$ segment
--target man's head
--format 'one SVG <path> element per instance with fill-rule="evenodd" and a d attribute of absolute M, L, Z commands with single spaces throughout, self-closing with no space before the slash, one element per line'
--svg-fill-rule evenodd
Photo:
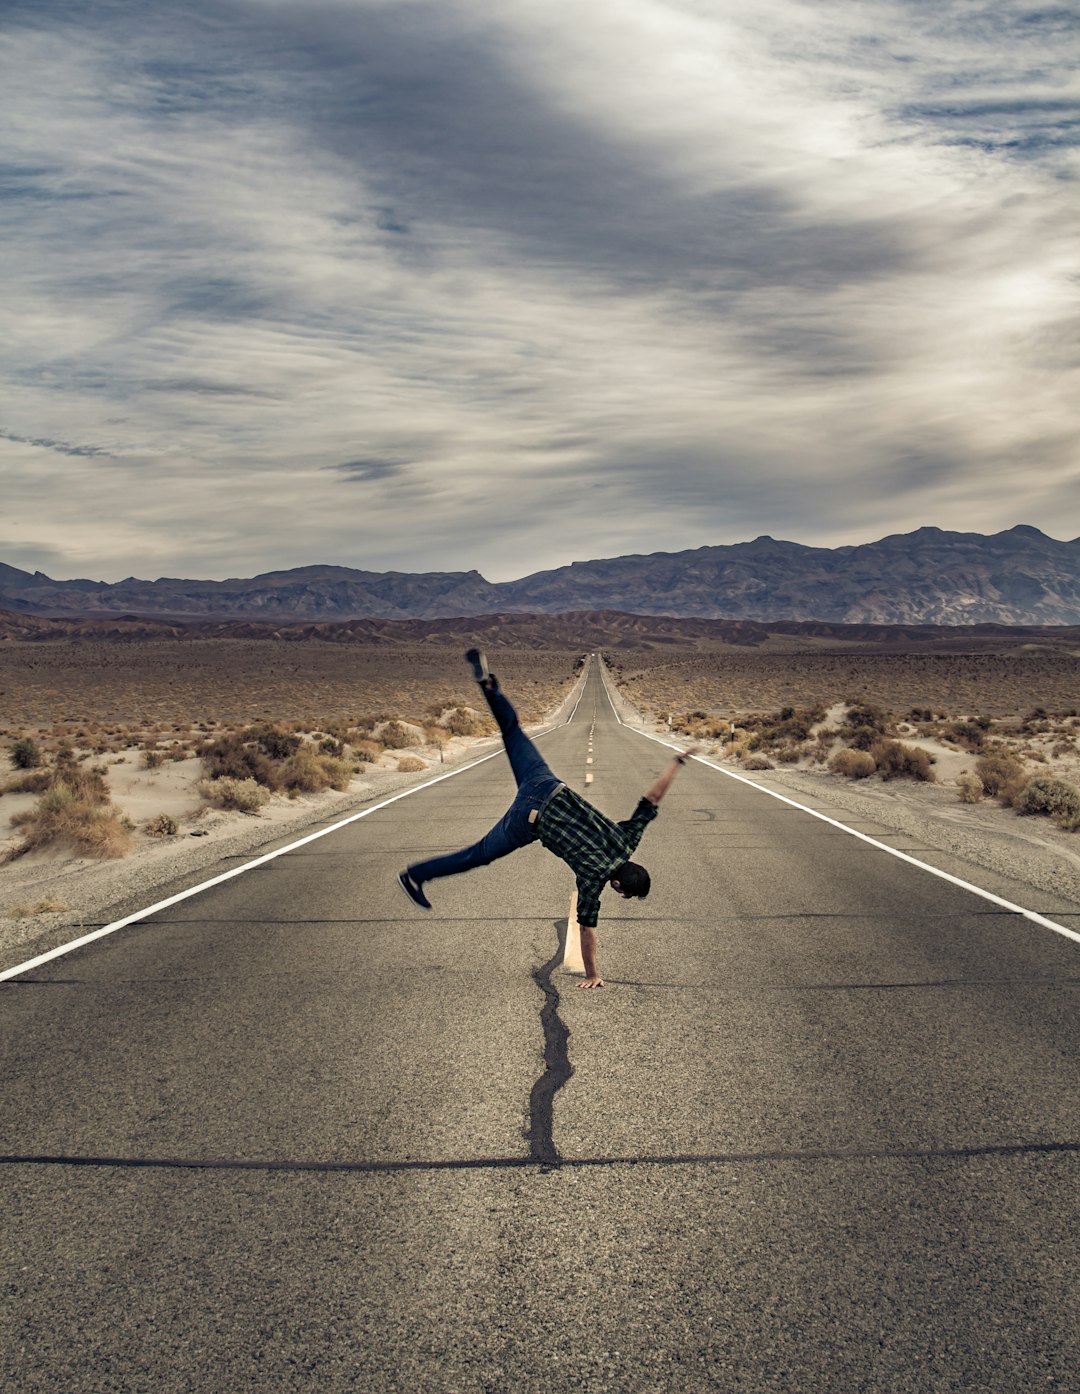
<path fill-rule="evenodd" d="M 610 885 L 625 898 L 643 898 L 648 895 L 652 881 L 647 870 L 638 864 L 628 861 L 616 869 L 610 877 Z"/>

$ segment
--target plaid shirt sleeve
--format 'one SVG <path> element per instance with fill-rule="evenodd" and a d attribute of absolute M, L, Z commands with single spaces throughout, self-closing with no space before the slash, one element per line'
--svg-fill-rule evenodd
<path fill-rule="evenodd" d="M 588 928 L 596 928 L 599 916 L 601 892 L 605 883 L 578 874 L 576 879 L 577 893 L 577 906 L 576 915 L 578 925 Z"/>
<path fill-rule="evenodd" d="M 623 830 L 628 846 L 628 851 L 633 851 L 638 845 L 646 827 L 658 814 L 658 806 L 642 796 L 631 818 L 619 822 L 618 826 Z"/>

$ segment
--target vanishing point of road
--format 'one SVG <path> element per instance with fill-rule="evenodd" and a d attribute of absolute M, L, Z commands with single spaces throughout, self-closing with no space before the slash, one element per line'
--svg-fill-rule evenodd
<path fill-rule="evenodd" d="M 566 1394 L 570 1392 L 859 1394 L 1080 1390 L 1080 1035 L 1080 944 L 701 763 L 682 771 L 639 849 L 655 883 L 648 901 L 605 903 L 599 933 L 603 991 L 582 993 L 558 964 L 572 885 L 569 870 L 537 845 L 482 871 L 433 886 L 431 915 L 408 905 L 393 876 L 408 861 L 473 840 L 501 815 L 513 788 L 501 753 L 0 986 L 4 1057 L 2 1165 L 5 1291 L 0 1331 L 0 1388 L 20 1394 L 343 1391 L 365 1394 Z M 615 817 L 627 817 L 670 753 L 617 720 L 594 660 L 570 720 L 538 738 L 554 770 Z M 982 872 L 894 832 L 855 822 L 856 829 L 1077 930 L 1080 906 Z"/>

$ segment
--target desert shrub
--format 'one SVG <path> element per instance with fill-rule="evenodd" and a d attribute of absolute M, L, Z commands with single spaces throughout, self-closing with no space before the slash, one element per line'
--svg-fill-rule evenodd
<path fill-rule="evenodd" d="M 176 819 L 169 814 L 164 812 L 146 821 L 143 826 L 144 832 L 150 837 L 161 838 L 174 836 L 178 833 L 179 827 Z"/>
<path fill-rule="evenodd" d="M 236 781 L 254 780 L 272 790 L 279 790 L 282 786 L 278 764 L 254 744 L 246 744 L 240 735 L 230 734 L 220 737 L 202 748 L 201 756 L 208 778 L 212 780 L 229 779 Z"/>
<path fill-rule="evenodd" d="M 45 913 L 53 913 L 67 910 L 71 908 L 64 902 L 52 896 L 48 896 L 34 903 L 20 905 L 13 907 L 10 913 L 13 918 L 23 918 Z"/>
<path fill-rule="evenodd" d="M 426 763 L 422 760 L 413 756 L 406 756 L 398 759 L 397 764 L 397 768 L 399 772 L 407 773 L 418 772 L 427 769 Z"/>
<path fill-rule="evenodd" d="M 285 760 L 300 748 L 302 741 L 301 736 L 269 723 L 265 723 L 248 728 L 243 732 L 240 739 L 244 744 L 254 742 L 260 751 L 271 760 Z"/>
<path fill-rule="evenodd" d="M 434 724 L 424 726 L 424 737 L 427 744 L 441 749 L 445 747 L 449 738 L 447 730 L 442 726 Z"/>
<path fill-rule="evenodd" d="M 354 758 L 358 761 L 364 763 L 375 763 L 383 753 L 385 748 L 377 740 L 358 738 L 351 743 L 351 747 Z"/>
<path fill-rule="evenodd" d="M 935 782 L 935 776 L 928 753 L 917 747 L 907 746 L 897 741 L 888 740 L 879 742 L 869 751 L 883 780 L 909 778 L 924 782 Z"/>
<path fill-rule="evenodd" d="M 17 856 L 50 845 L 62 844 L 70 846 L 87 855 L 103 858 L 124 856 L 131 846 L 130 831 L 115 808 L 82 798 L 69 784 L 58 780 L 40 798 L 34 808 L 12 818 L 12 826 L 22 829 L 23 840 L 10 855 Z"/>
<path fill-rule="evenodd" d="M 333 756 L 319 753 L 308 745 L 297 750 L 281 765 L 279 773 L 282 787 L 289 791 L 306 792 L 317 792 L 330 787 L 340 791 L 347 789 L 352 777 L 352 766 L 350 762 Z"/>
<path fill-rule="evenodd" d="M 165 759 L 165 753 L 158 750 L 150 749 L 146 749 L 143 753 L 142 761 L 144 769 L 151 770 L 156 769 L 162 765 Z"/>
<path fill-rule="evenodd" d="M 487 722 L 475 712 L 464 706 L 458 706 L 446 716 L 444 723 L 448 731 L 452 736 L 465 737 L 484 734 L 487 728 Z"/>
<path fill-rule="evenodd" d="M 219 807 L 251 813 L 255 812 L 269 800 L 270 794 L 267 788 L 252 778 L 239 779 L 227 776 L 201 780 L 198 787 L 202 797 Z"/>
<path fill-rule="evenodd" d="M 884 733 L 888 728 L 891 718 L 890 713 L 871 704 L 865 703 L 854 703 L 849 705 L 843 719 L 845 724 L 853 729 L 866 726 Z"/>
<path fill-rule="evenodd" d="M 1065 781 L 1042 776 L 1038 776 L 1027 782 L 1012 803 L 1019 815 L 1043 815 L 1051 817 L 1055 823 L 1071 831 L 1080 829 L 1080 789 Z"/>
<path fill-rule="evenodd" d="M 50 787 L 53 777 L 53 772 L 47 768 L 31 769 L 7 781 L 0 792 L 7 793 L 29 793 L 40 794 Z"/>
<path fill-rule="evenodd" d="M 742 762 L 744 769 L 754 771 L 769 770 L 774 768 L 773 764 L 767 757 L 762 754 L 749 754 Z"/>
<path fill-rule="evenodd" d="M 385 723 L 379 732 L 378 738 L 387 749 L 396 750 L 415 746 L 420 743 L 420 738 L 397 720 L 392 720 Z"/>
<path fill-rule="evenodd" d="M 875 758 L 866 751 L 855 749 L 845 748 L 836 752 L 829 761 L 828 768 L 832 771 L 853 779 L 865 778 L 874 773 L 876 766 Z"/>
<path fill-rule="evenodd" d="M 957 777 L 955 781 L 959 791 L 960 802 L 971 804 L 978 802 L 983 798 L 984 790 L 982 781 L 976 773 L 964 769 Z"/>
<path fill-rule="evenodd" d="M 68 791 L 76 801 L 93 806 L 102 806 L 109 803 L 109 792 L 104 773 L 100 767 L 83 768 L 72 762 L 65 761 L 56 765 L 50 788 L 62 787 Z"/>
<path fill-rule="evenodd" d="M 40 749 L 36 742 L 30 737 L 25 737 L 18 740 L 13 744 L 10 756 L 12 765 L 18 769 L 32 769 L 38 767 L 42 762 L 42 757 Z"/>
<path fill-rule="evenodd" d="M 752 716 L 745 719 L 744 727 L 750 731 L 749 748 L 753 750 L 797 746 L 809 739 L 812 727 L 824 717 L 824 710 L 820 708 L 797 709 L 791 706 L 785 706 L 777 714 Z M 706 733 L 698 733 L 721 738 L 728 732 L 728 723 L 712 720 Z"/>
<path fill-rule="evenodd" d="M 318 749 L 321 754 L 329 755 L 334 758 L 342 758 L 344 754 L 344 741 L 331 736 L 326 736 L 319 741 Z"/>
<path fill-rule="evenodd" d="M 986 752 L 980 755 L 975 764 L 975 771 L 981 782 L 983 790 L 988 796 L 998 796 L 1010 789 L 1015 795 L 1022 786 L 1024 769 L 1022 762 L 1008 750 L 1001 749 Z"/>
<path fill-rule="evenodd" d="M 950 735 L 957 743 L 973 750 L 981 748 L 984 741 L 984 728 L 980 723 L 973 721 L 959 721 L 952 724 Z"/>

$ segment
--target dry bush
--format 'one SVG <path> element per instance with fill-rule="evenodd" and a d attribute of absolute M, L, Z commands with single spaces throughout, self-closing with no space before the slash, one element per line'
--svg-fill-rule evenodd
<path fill-rule="evenodd" d="M 240 740 L 246 744 L 255 743 L 261 752 L 271 760 L 280 761 L 285 760 L 299 749 L 302 743 L 300 736 L 271 723 L 265 723 L 248 728 L 241 733 Z"/>
<path fill-rule="evenodd" d="M 329 788 L 341 791 L 347 790 L 352 776 L 352 766 L 350 762 L 330 755 L 317 753 L 311 746 L 303 746 L 280 765 L 279 775 L 282 787 L 289 791 L 316 792 Z"/>
<path fill-rule="evenodd" d="M 40 798 L 34 808 L 14 817 L 11 825 L 22 830 L 24 839 L 9 855 L 13 857 L 51 845 L 68 845 L 87 855 L 103 858 L 113 858 L 125 855 L 130 848 L 131 836 L 118 811 L 106 802 L 84 798 L 68 783 L 57 780 Z"/>
<path fill-rule="evenodd" d="M 14 777 L 5 783 L 0 793 L 27 793 L 40 794 L 50 787 L 53 777 L 53 770 L 46 768 L 40 768 L 27 771 L 20 775 Z"/>
<path fill-rule="evenodd" d="M 904 745 L 898 741 L 880 741 L 872 747 L 870 753 L 883 780 L 898 778 L 908 778 L 923 782 L 936 782 L 930 756 L 921 748 Z"/>
<path fill-rule="evenodd" d="M 98 766 L 83 768 L 76 764 L 70 750 L 62 748 L 57 757 L 57 763 L 50 772 L 49 791 L 63 787 L 77 802 L 93 806 L 103 806 L 109 804 L 109 791 L 103 767 Z"/>
<path fill-rule="evenodd" d="M 984 792 L 991 797 L 1002 797 L 1006 804 L 1010 804 L 1026 782 L 1023 763 L 1011 752 L 1005 749 L 997 749 L 980 755 L 975 764 L 975 772 L 979 778 Z"/>
<path fill-rule="evenodd" d="M 774 768 L 772 762 L 765 756 L 761 754 L 749 754 L 743 761 L 743 768 L 747 770 L 754 771 L 770 770 Z"/>
<path fill-rule="evenodd" d="M 178 822 L 172 815 L 163 812 L 145 821 L 143 825 L 143 830 L 149 837 L 160 838 L 175 836 L 179 830 Z"/>
<path fill-rule="evenodd" d="M 441 750 L 445 747 L 449 739 L 449 734 L 445 728 L 439 725 L 429 725 L 424 726 L 424 737 L 426 744 L 433 746 Z"/>
<path fill-rule="evenodd" d="M 203 748 L 201 756 L 208 778 L 212 780 L 229 779 L 235 781 L 253 780 L 274 791 L 283 788 L 277 763 L 253 744 L 246 744 L 240 735 L 230 734 L 219 738 Z"/>
<path fill-rule="evenodd" d="M 398 759 L 397 764 L 397 771 L 404 773 L 408 773 L 419 772 L 427 769 L 427 764 L 422 760 L 413 756 L 406 756 Z"/>
<path fill-rule="evenodd" d="M 953 723 L 950 734 L 953 740 L 962 746 L 973 751 L 981 750 L 985 741 L 985 733 L 990 729 L 992 722 L 990 718 L 981 716 L 968 720 L 961 720 Z"/>
<path fill-rule="evenodd" d="M 981 801 L 984 795 L 983 782 L 975 772 L 964 769 L 957 777 L 955 781 L 958 788 L 960 801 L 967 804 L 973 804 Z"/>
<path fill-rule="evenodd" d="M 829 761 L 828 768 L 835 773 L 854 779 L 866 778 L 875 772 L 876 764 L 874 757 L 868 752 L 849 748 L 844 748 L 834 754 Z"/>
<path fill-rule="evenodd" d="M 1037 775 L 1026 784 L 1013 801 L 1013 805 L 1019 815 L 1048 815 L 1058 826 L 1070 831 L 1080 830 L 1080 789 L 1067 782 Z"/>
<path fill-rule="evenodd" d="M 844 717 L 845 737 L 852 748 L 864 751 L 869 751 L 883 740 L 891 728 L 891 714 L 871 704 L 850 705 Z"/>
<path fill-rule="evenodd" d="M 393 750 L 403 749 L 418 746 L 421 742 L 420 737 L 398 720 L 391 720 L 384 723 L 377 732 L 377 737 L 386 748 Z"/>
<path fill-rule="evenodd" d="M 32 904 L 14 906 L 10 913 L 12 918 L 23 918 L 44 913 L 62 912 L 71 909 L 66 903 L 50 896 L 42 899 Z"/>
<path fill-rule="evenodd" d="M 163 764 L 166 757 L 164 752 L 153 749 L 147 749 L 143 751 L 142 760 L 143 768 L 149 770 L 157 769 Z"/>
<path fill-rule="evenodd" d="M 13 766 L 18 769 L 32 769 L 42 764 L 42 757 L 39 745 L 31 737 L 25 737 L 18 740 L 13 744 L 10 754 L 10 759 Z"/>
<path fill-rule="evenodd" d="M 467 737 L 485 734 L 489 728 L 489 722 L 477 712 L 465 706 L 458 706 L 447 715 L 444 721 L 445 728 L 452 736 Z"/>
<path fill-rule="evenodd" d="M 197 787 L 201 796 L 213 804 L 224 809 L 232 809 L 248 813 L 254 813 L 269 801 L 270 794 L 267 788 L 252 778 L 239 779 L 227 776 L 202 780 Z"/>
<path fill-rule="evenodd" d="M 358 762 L 367 763 L 373 763 L 377 762 L 386 749 L 380 742 L 373 739 L 358 738 L 351 743 L 352 754 Z"/>

